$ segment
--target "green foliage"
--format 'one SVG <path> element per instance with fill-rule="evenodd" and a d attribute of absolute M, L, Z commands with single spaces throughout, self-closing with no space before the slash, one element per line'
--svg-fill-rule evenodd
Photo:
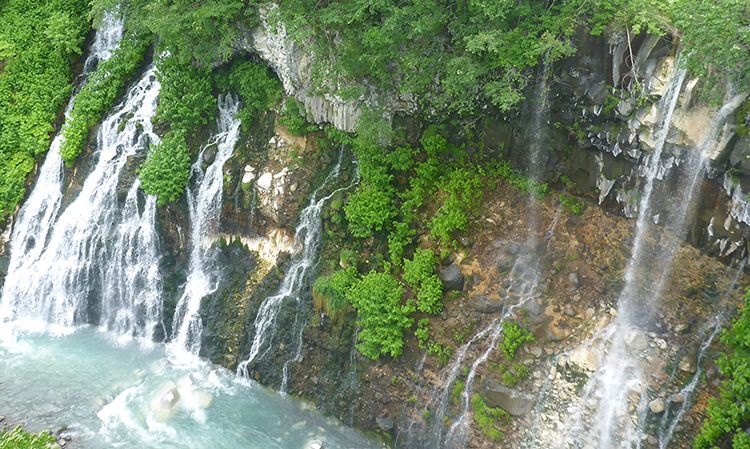
<path fill-rule="evenodd" d="M 344 268 L 351 266 L 356 266 L 357 262 L 357 257 L 356 252 L 350 249 L 342 249 L 340 253 L 339 260 L 339 264 Z"/>
<path fill-rule="evenodd" d="M 48 431 L 44 431 L 38 434 L 33 434 L 25 431 L 19 426 L 10 431 L 4 430 L 0 433 L 0 449 L 46 449 L 55 445 L 56 440 Z"/>
<path fill-rule="evenodd" d="M 476 171 L 462 168 L 458 168 L 454 171 L 440 183 L 440 189 L 445 197 L 444 202 L 435 215 L 430 224 L 432 238 L 446 242 L 452 242 L 454 247 L 458 246 L 452 238 L 452 234 L 457 230 L 467 231 L 469 219 L 472 213 L 477 211 L 483 197 L 484 184 Z"/>
<path fill-rule="evenodd" d="M 516 350 L 525 342 L 530 342 L 535 340 L 534 336 L 527 330 L 522 327 L 517 323 L 513 321 L 503 321 L 503 338 L 500 347 L 509 362 L 515 357 Z"/>
<path fill-rule="evenodd" d="M 85 144 L 90 128 L 96 125 L 101 119 L 104 112 L 112 106 L 116 98 L 130 76 L 135 72 L 142 60 L 145 51 L 150 42 L 146 37 L 127 34 L 120 42 L 118 47 L 110 58 L 100 62 L 95 72 L 90 75 L 87 83 L 77 95 L 70 117 L 62 131 L 63 139 L 60 149 L 60 154 L 68 166 L 72 166 Z"/>
<path fill-rule="evenodd" d="M 349 225 L 349 231 L 354 237 L 361 238 L 367 238 L 373 235 L 373 231 L 382 231 L 385 225 L 391 222 L 395 217 L 397 213 L 393 201 L 393 193 L 392 189 L 381 189 L 372 185 L 363 184 L 359 186 L 354 194 L 350 196 L 349 201 L 344 208 Z"/>
<path fill-rule="evenodd" d="M 571 211 L 576 214 L 580 214 L 585 206 L 583 202 L 574 197 L 568 197 L 562 194 L 559 194 L 559 199 L 561 203 Z"/>
<path fill-rule="evenodd" d="M 195 64 L 205 67 L 228 60 L 232 53 L 233 46 L 239 41 L 241 30 L 238 24 L 244 22 L 246 29 L 252 29 L 257 23 L 256 2 L 235 0 L 133 0 L 126 2 L 115 0 L 92 0 L 91 4 L 93 15 L 100 21 L 105 11 L 116 11 L 127 18 L 127 27 L 137 31 L 146 31 L 158 36 L 157 52 L 167 51 L 182 64 Z"/>
<path fill-rule="evenodd" d="M 518 381 L 523 380 L 528 377 L 529 370 L 529 366 L 514 364 L 510 370 L 505 371 L 502 375 L 501 384 L 507 387 L 514 387 Z"/>
<path fill-rule="evenodd" d="M 209 120 L 213 119 L 213 113 L 217 103 L 212 93 L 212 87 L 208 70 L 181 63 L 179 59 L 171 57 L 162 57 L 157 60 L 157 78 L 161 85 L 157 118 L 158 122 L 168 124 L 172 130 L 180 130 L 188 137 L 193 137 L 200 126 L 208 124 Z"/>
<path fill-rule="evenodd" d="M 363 355 L 374 360 L 378 359 L 380 355 L 390 354 L 393 358 L 401 355 L 403 346 L 403 330 L 412 326 L 414 319 L 407 317 L 415 310 L 412 304 L 401 305 L 401 297 L 403 293 L 403 287 L 395 278 L 386 272 L 372 271 L 346 293 L 346 297 L 349 303 L 357 310 L 359 319 L 358 324 L 362 329 L 359 335 L 359 343 L 357 347 Z"/>
<path fill-rule="evenodd" d="M 189 178 L 190 166 L 190 157 L 184 134 L 177 132 L 169 132 L 159 144 L 152 145 L 146 160 L 139 169 L 138 175 L 141 182 L 141 186 L 146 193 L 157 196 L 160 205 L 176 201 L 183 192 Z"/>
<path fill-rule="evenodd" d="M 404 272 L 402 277 L 406 282 L 415 287 L 434 274 L 435 266 L 439 262 L 434 252 L 430 249 L 422 249 L 420 248 L 415 251 L 413 259 L 404 261 Z"/>
<path fill-rule="evenodd" d="M 429 319 L 425 318 L 419 320 L 417 330 L 415 330 L 415 335 L 418 340 L 419 347 L 424 350 L 428 348 L 429 332 Z"/>
<path fill-rule="evenodd" d="M 750 410 L 748 406 L 750 402 L 750 312 L 750 290 L 744 297 L 744 307 L 730 329 L 723 332 L 721 340 L 728 348 L 727 352 L 722 354 L 717 361 L 719 367 L 725 379 L 722 383 L 719 399 L 712 398 L 706 411 L 707 418 L 704 422 L 700 434 L 695 438 L 693 447 L 697 449 L 704 449 L 714 447 L 720 439 L 732 438 L 734 448 L 747 448 L 748 440 L 744 430 L 750 420 Z"/>
<path fill-rule="evenodd" d="M 417 309 L 423 313 L 438 314 L 443 311 L 442 297 L 443 299 L 443 284 L 440 278 L 436 275 L 432 275 L 421 282 L 417 292 Z"/>
<path fill-rule="evenodd" d="M 43 155 L 48 150 L 54 122 L 71 92 L 71 63 L 81 52 L 81 45 L 91 25 L 85 20 L 88 3 L 83 0 L 7 0 L 2 2 L 0 18 L 0 222 L 4 221 L 24 195 L 24 186 L 27 174 L 35 167 L 34 158 Z"/>
<path fill-rule="evenodd" d="M 269 110 L 278 100 L 282 94 L 282 85 L 264 64 L 255 62 L 251 60 L 236 60 L 232 61 L 227 71 L 220 71 L 214 74 L 214 81 L 219 88 L 226 91 L 230 91 L 240 96 L 242 103 L 242 108 L 237 115 L 246 129 L 254 120 L 258 112 Z"/>
<path fill-rule="evenodd" d="M 393 230 L 389 233 L 388 237 L 389 251 L 392 263 L 399 266 L 402 264 L 405 251 L 405 249 L 412 241 L 416 231 L 410 228 L 409 224 L 404 222 L 399 221 L 394 223 Z"/>
<path fill-rule="evenodd" d="M 355 267 L 350 266 L 345 269 L 335 271 L 329 276 L 322 276 L 316 279 L 313 285 L 314 297 L 320 298 L 321 303 L 316 305 L 317 309 L 324 308 L 327 314 L 334 320 L 343 318 L 348 304 L 345 293 L 357 283 L 358 273 Z"/>
<path fill-rule="evenodd" d="M 307 132 L 312 132 L 318 130 L 317 126 L 308 123 L 304 116 L 304 109 L 303 104 L 292 97 L 289 97 L 284 104 L 284 109 L 278 121 L 279 124 L 287 127 L 288 132 L 293 135 L 301 135 Z"/>
<path fill-rule="evenodd" d="M 477 424 L 485 435 L 494 441 L 498 441 L 505 435 L 495 427 L 496 423 L 501 419 L 506 419 L 510 416 L 505 411 L 499 408 L 492 408 L 488 407 L 480 394 L 476 393 L 472 398 L 472 408 L 474 412 L 474 418 Z"/>
<path fill-rule="evenodd" d="M 413 287 L 417 292 L 417 309 L 423 313 L 438 314 L 442 311 L 443 284 L 438 276 L 434 274 L 435 265 L 439 262 L 437 258 L 432 250 L 417 249 L 412 260 L 404 260 L 404 268 L 403 279 Z"/>
<path fill-rule="evenodd" d="M 453 349 L 449 346 L 444 343 L 437 341 L 433 341 L 429 343 L 427 353 L 431 355 L 435 355 L 438 357 L 438 361 L 443 365 L 447 363 L 453 353 Z"/>
<path fill-rule="evenodd" d="M 187 140 L 195 137 L 200 126 L 205 125 L 213 118 L 213 112 L 216 106 L 216 100 L 213 96 L 208 70 L 180 63 L 178 59 L 170 57 L 162 57 L 157 60 L 157 78 L 161 84 L 160 97 L 156 118 L 158 122 L 168 124 L 171 128 L 159 144 L 151 146 L 147 159 L 138 171 L 142 187 L 146 193 L 158 196 L 158 201 L 160 205 L 176 201 L 184 190 L 190 175 L 190 150 Z"/>
<path fill-rule="evenodd" d="M 499 161 L 492 164 L 491 165 L 488 170 L 488 174 L 495 177 L 504 179 L 509 184 L 520 189 L 525 193 L 534 193 L 539 199 L 543 198 L 548 189 L 548 185 L 544 183 L 540 183 L 519 173 L 511 167 L 507 161 Z"/>
<path fill-rule="evenodd" d="M 460 406 L 461 400 L 461 395 L 465 387 L 465 383 L 461 380 L 457 380 L 452 390 L 451 395 L 451 399 L 456 407 Z"/>

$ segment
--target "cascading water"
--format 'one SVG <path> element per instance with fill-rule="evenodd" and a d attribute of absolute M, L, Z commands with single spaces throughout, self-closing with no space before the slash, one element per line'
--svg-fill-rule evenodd
<path fill-rule="evenodd" d="M 43 214 L 41 218 L 31 218 L 29 212 L 25 212 L 12 242 L 13 256 L 3 295 L 3 303 L 12 320 L 34 321 L 43 326 L 51 324 L 67 327 L 79 324 L 98 322 L 122 336 L 135 336 L 150 340 L 151 333 L 161 319 L 161 279 L 154 217 L 156 204 L 153 198 L 142 201 L 137 192 L 138 181 L 131 178 L 132 185 L 123 207 L 118 196 L 118 187 L 127 176 L 127 162 L 159 138 L 152 132 L 151 119 L 155 113 L 159 86 L 152 67 L 127 94 L 123 104 L 101 124 L 97 137 L 97 150 L 92 156 L 95 164 L 76 197 L 57 218 L 52 216 L 51 210 L 61 203 L 49 181 L 59 182 L 55 176 L 46 179 L 34 189 L 43 192 L 49 187 L 52 199 L 42 199 L 42 192 L 37 198 L 49 206 L 41 207 L 32 202 L 28 210 Z M 53 151 L 53 172 L 59 156 Z M 27 222 L 37 227 L 31 232 L 25 227 Z"/>
<path fill-rule="evenodd" d="M 326 196 L 319 199 L 316 198 L 329 184 L 339 177 L 341 169 L 341 153 L 336 164 L 323 183 L 311 196 L 310 203 L 300 214 L 300 222 L 295 231 L 296 238 L 302 249 L 295 255 L 291 265 L 277 293 L 263 301 L 254 322 L 255 333 L 249 355 L 238 367 L 238 375 L 248 378 L 248 365 L 262 355 L 269 349 L 276 330 L 275 323 L 282 305 L 285 300 L 299 301 L 301 296 L 300 292 L 309 284 L 309 277 L 317 261 L 317 256 L 322 230 L 322 221 L 319 215 L 325 203 L 335 194 L 350 187 L 349 186 L 335 190 Z M 285 378 L 282 382 L 286 384 Z"/>
<path fill-rule="evenodd" d="M 18 287 L 15 283 L 21 282 L 23 274 L 28 271 L 39 258 L 44 250 L 63 198 L 63 162 L 59 152 L 62 137 L 59 133 L 52 141 L 47 157 L 36 179 L 35 187 L 19 212 L 10 244 L 11 253 L 16 253 L 9 264 L 9 274 L 4 290 L 9 291 Z M 85 84 L 89 75 L 96 67 L 98 61 L 108 59 L 116 48 L 123 32 L 122 23 L 114 20 L 108 15 L 103 19 L 102 28 L 96 35 L 90 49 L 90 53 L 85 62 L 80 82 L 80 87 Z M 9 305 L 3 301 L 0 305 L 0 320 L 10 318 L 11 310 Z M 73 107 L 78 88 L 69 101 L 65 112 L 66 122 Z M 2 296 L 7 298 L 9 293 Z"/>
<path fill-rule="evenodd" d="M 158 239 L 154 230 L 157 200 L 140 192 L 133 165 L 158 138 L 151 129 L 159 87 L 152 66 L 128 92 L 123 102 L 100 126 L 97 149 L 89 158 L 92 167 L 74 199 L 65 205 L 62 189 L 62 163 L 56 151 L 51 151 L 40 177 L 15 226 L 11 264 L 2 298 L 3 330 L 13 329 L 10 338 L 0 338 L 0 384 L 3 390 L 2 413 L 17 422 L 23 419 L 28 430 L 61 429 L 73 436 L 76 446 L 86 449 L 113 447 L 164 448 L 247 447 L 288 449 L 329 448 L 374 448 L 379 446 L 333 420 L 311 413 L 305 406 L 246 382 L 195 357 L 171 358 L 175 351 L 163 344 L 145 344 L 161 321 L 162 284 Z M 233 118 L 237 103 L 229 97 L 219 100 L 224 120 L 219 123 L 217 162 L 204 173 L 199 162 L 193 170 L 193 181 L 199 184 L 189 192 L 196 232 L 196 270 L 211 265 L 205 253 L 217 225 L 221 194 L 214 181 L 221 178 L 225 147 L 230 154 L 238 122 Z M 199 340 L 199 332 L 174 339 L 187 345 Z M 195 315 L 184 313 L 182 322 L 190 321 Z M 58 328 L 65 331 L 54 337 L 48 334 Z M 30 320 L 37 324 L 34 329 L 22 325 Z M 99 323 L 98 329 L 86 324 Z M 189 323 L 184 329 L 195 330 Z"/>
<path fill-rule="evenodd" d="M 651 275 L 659 276 L 663 274 L 654 271 L 647 257 L 646 241 L 649 222 L 652 218 L 652 195 L 655 181 L 662 165 L 662 155 L 686 72 L 684 68 L 676 68 L 659 105 L 661 113 L 656 146 L 644 164 L 647 168 L 639 208 L 632 254 L 625 271 L 625 286 L 619 298 L 617 315 L 609 338 L 611 342 L 608 355 L 601 368 L 594 376 L 586 387 L 582 403 L 570 418 L 563 437 L 559 442 L 559 447 L 567 447 L 572 444 L 602 448 L 629 447 L 638 444 L 640 439 L 639 418 L 634 422 L 629 409 L 634 406 L 639 416 L 646 411 L 647 397 L 642 382 L 638 363 L 629 353 L 638 346 L 642 332 L 635 326 L 649 319 L 648 293 L 652 293 L 647 286 Z M 596 403 L 596 410 L 592 416 L 584 416 L 587 412 L 581 407 L 588 407 L 592 401 Z M 632 403 L 632 395 L 639 395 L 641 400 Z M 650 285 L 656 285 L 660 282 L 657 277 Z M 592 438 L 592 429 L 596 436 Z"/>
<path fill-rule="evenodd" d="M 222 204 L 223 186 L 223 166 L 232 155 L 238 138 L 241 121 L 235 117 L 240 103 L 230 95 L 219 96 L 219 116 L 217 120 L 217 133 L 201 151 L 197 160 L 192 167 L 190 185 L 187 190 L 190 218 L 192 226 L 191 239 L 190 270 L 183 295 L 177 303 L 173 325 L 172 349 L 198 355 L 201 343 L 202 322 L 198 313 L 202 298 L 216 290 L 218 286 L 218 274 L 214 261 L 215 253 L 209 249 L 217 238 Z M 206 150 L 216 145 L 217 153 L 213 161 L 204 172 L 204 157 Z"/>

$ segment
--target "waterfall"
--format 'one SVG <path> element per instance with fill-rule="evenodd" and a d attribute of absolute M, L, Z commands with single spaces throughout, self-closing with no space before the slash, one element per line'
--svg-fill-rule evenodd
<path fill-rule="evenodd" d="M 248 358 L 238 366 L 238 375 L 248 377 L 247 366 L 257 358 L 266 354 L 260 350 L 268 351 L 270 347 L 270 342 L 275 334 L 275 322 L 284 300 L 290 300 L 299 301 L 303 288 L 309 284 L 312 269 L 317 261 L 317 251 L 320 244 L 322 225 L 320 214 L 324 204 L 335 194 L 351 186 L 340 188 L 317 200 L 318 195 L 332 182 L 340 176 L 342 154 L 340 154 L 336 164 L 323 183 L 311 196 L 309 205 L 301 212 L 299 224 L 295 230 L 295 236 L 302 249 L 294 257 L 292 264 L 276 294 L 264 300 L 260 307 L 254 323 L 255 332 L 253 337 L 253 341 Z M 301 349 L 301 338 L 296 346 Z M 286 374 L 282 383 L 286 386 Z M 303 326 L 299 326 L 300 333 Z"/>
<path fill-rule="evenodd" d="M 669 84 L 659 104 L 661 113 L 655 149 L 645 160 L 646 174 L 638 210 L 638 216 L 632 254 L 625 271 L 625 285 L 618 302 L 617 317 L 611 330 L 611 346 L 602 367 L 588 383 L 582 403 L 597 402 L 593 423 L 588 421 L 580 409 L 571 416 L 565 439 L 560 442 L 561 448 L 571 440 L 581 443 L 586 441 L 600 448 L 629 447 L 638 443 L 640 436 L 638 425 L 646 411 L 647 397 L 637 361 L 630 355 L 631 349 L 636 346 L 642 332 L 637 328 L 638 322 L 649 319 L 650 309 L 646 296 L 653 292 L 646 288 L 650 275 L 663 275 L 664 266 L 651 268 L 646 245 L 649 222 L 652 218 L 652 195 L 655 181 L 661 170 L 661 158 L 686 72 L 684 68 L 676 68 L 670 79 Z M 635 407 L 637 414 L 641 415 L 634 424 L 630 412 L 630 407 Z M 634 397 L 640 395 L 638 404 L 633 403 Z M 592 429 L 596 436 L 592 438 Z"/>
<path fill-rule="evenodd" d="M 12 258 L 3 292 L 3 307 L 6 320 L 21 321 L 38 328 L 53 324 L 60 329 L 84 323 L 98 323 L 120 335 L 141 337 L 148 340 L 161 318 L 161 277 L 158 267 L 157 239 L 154 226 L 156 204 L 153 198 L 143 199 L 137 190 L 138 182 L 129 163 L 159 138 L 152 131 L 151 119 L 155 112 L 159 85 L 151 67 L 127 93 L 123 102 L 102 123 L 97 134 L 96 150 L 91 156 L 93 167 L 71 203 L 63 208 L 62 163 L 58 152 L 59 136 L 55 140 L 33 191 L 21 211 L 11 243 Z M 110 55 L 116 35 L 121 34 L 121 24 L 115 24 L 115 31 L 108 31 L 95 40 L 89 60 L 106 58 Z M 123 184 L 128 191 L 124 204 L 120 200 Z"/>
<path fill-rule="evenodd" d="M 239 108 L 239 102 L 230 95 L 221 95 L 218 100 L 219 114 L 217 121 L 217 132 L 202 149 L 197 160 L 191 168 L 191 177 L 187 192 L 190 220 L 192 226 L 191 237 L 190 270 L 182 297 L 178 301 L 175 312 L 171 348 L 197 356 L 200 349 L 203 324 L 199 315 L 201 301 L 205 296 L 214 292 L 218 287 L 219 276 L 214 263 L 215 253 L 209 249 L 217 239 L 222 205 L 223 185 L 223 166 L 234 153 L 234 148 L 239 136 L 241 120 L 235 117 Z M 217 153 L 212 163 L 204 170 L 204 158 L 206 150 L 216 145 Z"/>
<path fill-rule="evenodd" d="M 59 152 L 62 134 L 58 133 L 51 143 L 49 151 L 36 179 L 35 186 L 19 212 L 10 243 L 11 253 L 16 255 L 10 261 L 9 274 L 18 273 L 8 277 L 4 291 L 8 291 L 15 287 L 7 285 L 20 281 L 20 274 L 26 271 L 33 262 L 39 258 L 52 228 L 52 223 L 57 217 L 63 195 L 63 162 Z M 75 95 L 86 82 L 89 74 L 95 69 L 98 61 L 108 59 L 120 40 L 123 30 L 122 22 L 115 22 L 108 14 L 102 22 L 102 28 L 97 32 L 89 50 L 89 54 L 85 62 L 79 86 L 71 97 L 65 111 L 65 120 L 69 119 L 75 100 Z M 7 315 L 9 317 L 12 311 L 0 306 L 0 319 Z"/>

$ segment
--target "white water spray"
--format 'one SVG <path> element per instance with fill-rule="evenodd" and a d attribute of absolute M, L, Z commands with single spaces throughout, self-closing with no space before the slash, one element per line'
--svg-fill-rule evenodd
<path fill-rule="evenodd" d="M 97 322 L 121 335 L 148 338 L 161 318 L 161 278 L 159 274 L 156 235 L 154 230 L 155 202 L 147 199 L 140 205 L 135 179 L 123 207 L 118 192 L 129 159 L 145 151 L 150 142 L 159 141 L 152 131 L 151 119 L 155 112 L 159 85 L 151 67 L 127 93 L 123 103 L 102 122 L 97 137 L 97 151 L 92 154 L 94 165 L 76 198 L 58 215 L 62 200 L 61 187 L 61 162 L 56 151 L 50 152 L 43 174 L 25 207 L 12 242 L 12 258 L 3 293 L 3 306 L 9 319 L 25 322 L 37 328 L 47 328 L 49 323 L 65 329 L 78 324 Z M 119 278 L 122 273 L 129 273 L 130 281 Z"/>
<path fill-rule="evenodd" d="M 214 292 L 218 287 L 218 276 L 213 265 L 213 253 L 210 248 L 217 238 L 222 204 L 223 188 L 223 166 L 232 155 L 238 138 L 241 121 L 235 117 L 240 103 L 230 95 L 218 97 L 219 115 L 217 122 L 218 132 L 200 152 L 198 159 L 192 167 L 190 185 L 187 190 L 190 219 L 192 225 L 191 240 L 190 270 L 183 294 L 176 306 L 171 347 L 175 350 L 195 355 L 199 353 L 203 326 L 199 312 L 201 301 L 205 296 Z M 218 146 L 214 162 L 203 172 L 205 150 L 214 145 Z"/>
<path fill-rule="evenodd" d="M 254 323 L 255 331 L 249 357 L 238 365 L 237 375 L 247 378 L 249 374 L 247 369 L 248 365 L 261 356 L 270 348 L 270 342 L 275 334 L 275 323 L 283 302 L 287 300 L 299 301 L 302 288 L 309 282 L 309 277 L 317 259 L 317 254 L 320 243 L 322 228 L 320 214 L 324 204 L 335 194 L 350 187 L 349 186 L 335 190 L 321 199 L 317 199 L 318 194 L 331 182 L 339 177 L 341 166 L 341 153 L 337 163 L 322 185 L 311 195 L 310 204 L 300 213 L 300 222 L 295 231 L 296 240 L 301 243 L 301 251 L 295 255 L 292 264 L 276 294 L 266 299 L 261 305 Z M 282 383 L 286 384 L 286 374 Z"/>

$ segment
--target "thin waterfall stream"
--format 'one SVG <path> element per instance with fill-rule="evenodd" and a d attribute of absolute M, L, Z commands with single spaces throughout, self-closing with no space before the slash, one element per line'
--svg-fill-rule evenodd
<path fill-rule="evenodd" d="M 325 196 L 318 199 L 318 195 L 340 176 L 342 152 L 337 162 L 322 184 L 310 197 L 310 204 L 301 212 L 299 224 L 295 231 L 297 244 L 301 247 L 295 256 L 287 273 L 276 294 L 265 299 L 261 305 L 254 322 L 255 331 L 249 355 L 238 367 L 237 373 L 246 379 L 249 375 L 247 366 L 266 353 L 269 349 L 276 331 L 274 324 L 284 301 L 290 300 L 300 301 L 300 293 L 305 286 L 309 285 L 311 272 L 317 261 L 322 229 L 320 214 L 324 204 L 338 192 L 348 189 L 351 185 L 337 189 Z M 301 347 L 301 336 L 302 326 L 295 325 L 297 340 L 295 346 L 298 354 Z M 287 369 L 288 365 L 284 364 L 282 385 L 286 386 Z M 351 184 L 358 182 L 356 177 Z M 296 355 L 294 359 L 300 357 Z"/>
<path fill-rule="evenodd" d="M 221 95 L 218 102 L 219 114 L 217 121 L 217 132 L 204 147 L 191 169 L 191 180 L 187 192 L 191 227 L 191 235 L 190 270 L 183 294 L 176 306 L 171 347 L 178 351 L 183 351 L 194 356 L 199 354 L 203 325 L 198 314 L 202 299 L 217 289 L 219 273 L 216 272 L 211 246 L 217 239 L 223 192 L 223 166 L 232 155 L 238 138 L 241 121 L 236 116 L 239 109 L 239 102 L 230 95 Z M 212 163 L 204 170 L 204 153 L 213 145 L 217 145 L 217 153 Z"/>

